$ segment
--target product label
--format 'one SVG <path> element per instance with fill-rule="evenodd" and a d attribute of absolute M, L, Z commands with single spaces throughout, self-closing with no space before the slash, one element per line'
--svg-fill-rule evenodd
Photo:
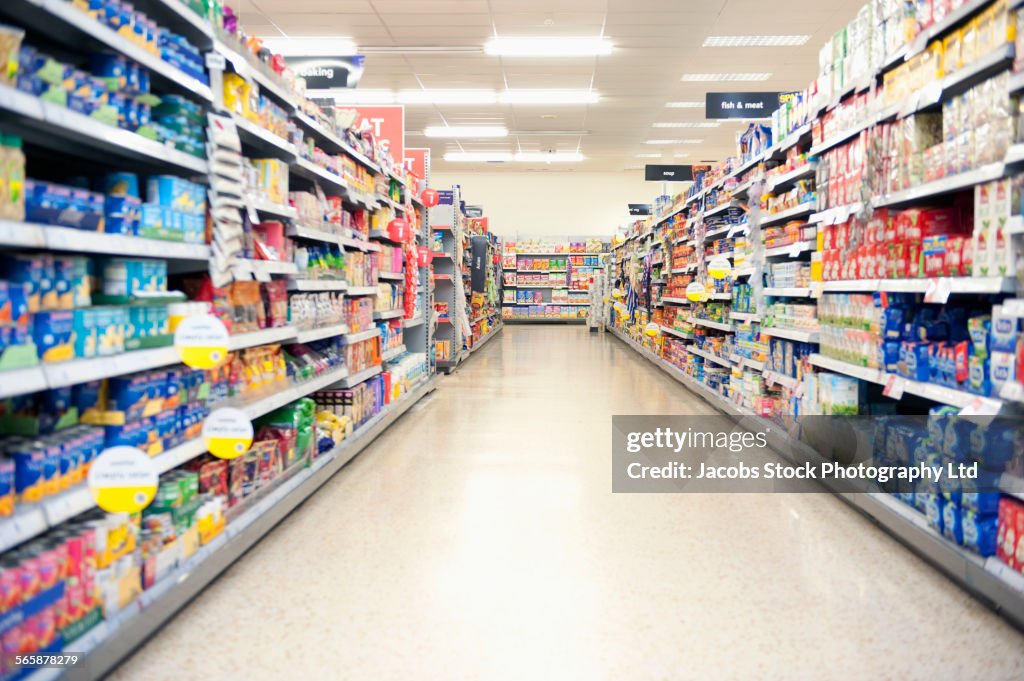
<path fill-rule="evenodd" d="M 198 369 L 214 369 L 226 360 L 229 346 L 229 334 L 223 323 L 217 318 L 211 315 L 185 317 L 178 325 L 175 331 L 174 346 L 182 362 L 191 368 Z"/>
<path fill-rule="evenodd" d="M 233 408 L 222 408 L 214 411 L 204 421 L 202 432 L 203 439 L 210 453 L 219 458 L 227 460 L 233 459 L 247 452 L 252 444 L 254 433 L 252 424 L 248 417 L 241 411 Z"/>
<path fill-rule="evenodd" d="M 101 453 L 91 465 L 88 476 L 88 486 L 97 505 L 105 511 L 112 513 L 135 513 L 145 508 L 152 502 L 157 490 L 159 478 L 158 472 L 153 460 L 136 447 L 119 446 L 108 449 Z"/>

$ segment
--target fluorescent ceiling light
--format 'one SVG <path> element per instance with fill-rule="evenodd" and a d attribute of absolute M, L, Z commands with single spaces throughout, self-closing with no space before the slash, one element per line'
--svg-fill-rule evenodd
<path fill-rule="evenodd" d="M 509 89 L 498 93 L 498 101 L 504 104 L 522 105 L 543 104 L 563 105 L 580 104 L 590 104 L 597 103 L 600 98 L 598 92 L 591 90 L 551 89 Z"/>
<path fill-rule="evenodd" d="M 444 160 L 451 162 L 475 162 L 479 163 L 496 162 L 509 162 L 546 163 L 582 162 L 585 158 L 580 152 L 519 152 L 514 154 L 510 152 L 463 152 L 449 152 L 444 155 Z"/>
<path fill-rule="evenodd" d="M 675 102 L 667 102 L 665 105 L 666 108 L 678 108 L 682 109 L 699 108 L 705 108 L 705 101 L 677 101 Z"/>
<path fill-rule="evenodd" d="M 508 136 L 508 129 L 502 126 L 430 126 L 425 128 L 423 132 L 426 137 L 439 138 L 500 138 Z"/>
<path fill-rule="evenodd" d="M 449 152 L 444 154 L 444 160 L 451 162 L 507 162 L 513 160 L 513 154 L 510 152 Z"/>
<path fill-rule="evenodd" d="M 655 122 L 653 125 L 654 128 L 714 128 L 719 127 L 720 123 L 713 121 L 700 121 L 696 122 Z"/>
<path fill-rule="evenodd" d="M 531 162 L 540 163 L 563 162 L 582 162 L 585 158 L 580 152 L 518 152 L 513 159 L 517 162 Z"/>
<path fill-rule="evenodd" d="M 690 153 L 680 152 L 676 152 L 674 153 L 673 154 L 673 158 L 684 158 L 689 157 Z"/>
<path fill-rule="evenodd" d="M 772 74 L 751 72 L 752 73 L 695 73 L 685 74 L 681 77 L 681 81 L 686 82 L 704 82 L 727 81 L 761 81 L 769 79 Z"/>
<path fill-rule="evenodd" d="M 703 43 L 702 47 L 761 47 L 794 46 L 804 45 L 810 39 L 810 35 L 754 35 L 752 36 L 708 36 Z"/>
<path fill-rule="evenodd" d="M 579 57 L 611 54 L 613 46 L 607 39 L 600 37 L 545 37 L 493 37 L 485 43 L 484 49 L 487 54 L 497 56 L 522 57 Z"/>
<path fill-rule="evenodd" d="M 356 89 L 332 90 L 308 90 L 307 95 L 311 98 L 323 98 L 334 99 L 336 103 L 341 105 L 368 104 L 396 104 L 396 96 L 394 91 L 381 89 Z"/>
<path fill-rule="evenodd" d="M 286 57 L 291 56 L 352 56 L 358 54 L 358 48 L 352 39 L 347 37 L 325 37 L 287 37 L 267 38 L 263 39 L 263 45 L 271 51 L 278 53 Z"/>
<path fill-rule="evenodd" d="M 640 153 L 633 156 L 636 158 L 661 158 L 663 154 L 659 153 Z"/>
<path fill-rule="evenodd" d="M 697 139 L 653 139 L 649 140 L 645 140 L 644 143 L 650 145 L 664 145 L 687 144 L 699 144 L 703 142 L 703 140 Z"/>
<path fill-rule="evenodd" d="M 412 89 L 399 91 L 397 95 L 397 102 L 403 104 L 494 104 L 498 100 L 494 90 L 456 89 Z"/>

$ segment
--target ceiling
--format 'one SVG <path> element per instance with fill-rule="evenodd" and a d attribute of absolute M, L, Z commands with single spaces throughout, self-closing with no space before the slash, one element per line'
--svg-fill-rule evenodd
<path fill-rule="evenodd" d="M 704 108 L 666 109 L 669 101 L 703 101 L 705 92 L 802 90 L 816 76 L 819 50 L 831 34 L 853 18 L 865 0 L 646 0 L 234 0 L 246 32 L 260 36 L 339 36 L 353 39 L 368 59 L 360 88 L 376 89 L 461 88 L 592 88 L 600 94 L 600 102 L 584 106 L 422 105 L 406 106 L 407 146 L 431 146 L 434 169 L 555 169 L 581 172 L 635 170 L 647 163 L 716 161 L 735 153 L 735 136 L 746 124 L 725 122 L 717 128 L 653 128 L 655 122 L 704 121 Z M 377 54 L 373 48 L 439 46 L 480 48 L 487 39 L 493 36 L 605 36 L 616 46 L 610 56 L 573 58 L 513 58 L 474 53 L 448 54 Z M 573 164 L 511 164 L 445 163 L 441 158 L 446 151 L 549 151 L 580 151 L 587 160 Z M 808 34 L 811 40 L 799 47 L 702 48 L 706 35 L 767 35 Z M 425 126 L 446 125 L 501 124 L 517 134 L 498 140 L 429 140 L 421 134 Z M 772 78 L 759 82 L 679 82 L 684 73 L 771 72 Z M 699 144 L 649 145 L 643 142 L 654 139 L 698 139 Z M 643 158 L 639 154 L 660 154 L 660 158 Z"/>

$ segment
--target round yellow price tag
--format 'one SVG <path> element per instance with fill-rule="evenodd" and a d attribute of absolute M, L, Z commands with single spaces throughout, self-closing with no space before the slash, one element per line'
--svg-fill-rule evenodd
<path fill-rule="evenodd" d="M 724 279 L 730 275 L 732 271 L 732 265 L 728 258 L 719 256 L 711 259 L 708 264 L 707 269 L 709 275 L 716 280 Z"/>
<path fill-rule="evenodd" d="M 184 364 L 195 369 L 212 369 L 222 364 L 227 358 L 229 343 L 229 335 L 225 326 L 218 318 L 211 315 L 197 315 L 182 319 L 175 331 L 174 344 L 179 357 Z"/>
<path fill-rule="evenodd" d="M 707 293 L 705 287 L 698 282 L 693 282 L 687 286 L 686 293 L 687 299 L 693 302 L 699 302 L 704 301 L 707 297 Z"/>
<path fill-rule="evenodd" d="M 654 337 L 658 335 L 661 331 L 660 327 L 656 324 L 652 322 L 647 324 L 644 331 L 645 334 L 650 337 Z"/>
<path fill-rule="evenodd" d="M 159 481 L 159 475 L 153 460 L 139 449 L 127 446 L 117 446 L 103 451 L 91 465 L 87 480 L 89 488 L 97 505 L 105 511 L 112 513 L 135 513 L 147 507 L 155 497 Z"/>
<path fill-rule="evenodd" d="M 202 432 L 203 439 L 210 453 L 219 458 L 227 460 L 233 459 L 247 452 L 253 443 L 254 431 L 251 421 L 242 411 L 231 408 L 222 408 L 214 411 L 204 421 Z"/>

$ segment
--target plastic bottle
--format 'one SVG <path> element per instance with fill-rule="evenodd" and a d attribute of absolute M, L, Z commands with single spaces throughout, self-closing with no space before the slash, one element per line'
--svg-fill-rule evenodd
<path fill-rule="evenodd" d="M 14 208 L 11 204 L 10 199 L 10 187 L 11 165 L 6 144 L 6 137 L 0 130 L 0 219 L 16 219 Z"/>
<path fill-rule="evenodd" d="M 4 143 L 7 171 L 7 208 L 11 219 L 21 221 L 25 220 L 25 197 L 24 193 L 26 160 L 23 148 L 23 141 L 21 137 L 13 135 L 4 137 Z"/>

